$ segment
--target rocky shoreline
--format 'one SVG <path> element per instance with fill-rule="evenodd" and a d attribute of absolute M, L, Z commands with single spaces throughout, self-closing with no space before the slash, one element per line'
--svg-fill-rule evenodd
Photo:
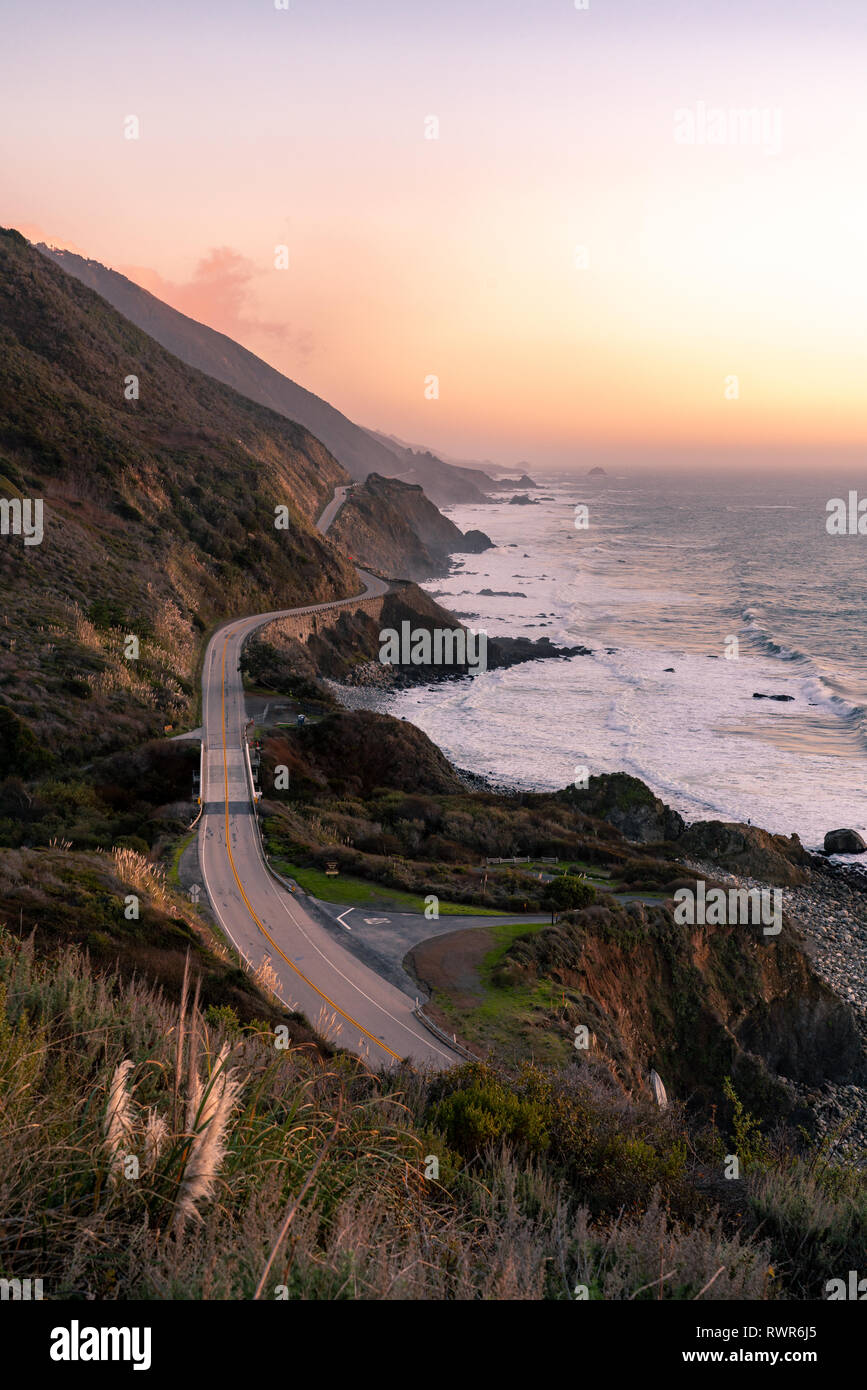
<path fill-rule="evenodd" d="M 467 668 L 458 666 L 398 665 L 371 660 L 356 665 L 344 674 L 339 685 L 347 689 L 370 688 L 387 692 L 448 681 L 465 680 L 470 673 Z M 535 640 L 527 638 L 498 637 L 487 640 L 487 670 L 505 669 L 531 661 L 544 660 L 567 660 L 577 656 L 592 655 L 592 650 L 583 646 L 558 647 L 547 636 Z"/>

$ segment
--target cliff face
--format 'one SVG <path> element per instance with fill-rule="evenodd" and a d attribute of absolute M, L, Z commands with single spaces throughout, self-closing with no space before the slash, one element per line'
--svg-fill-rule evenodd
<path fill-rule="evenodd" d="M 406 482 L 422 486 L 427 494 L 437 506 L 484 503 L 490 500 L 489 494 L 496 491 L 499 485 L 481 469 L 447 463 L 427 449 L 410 447 L 392 436 L 372 432 L 374 437 L 391 451 L 397 461 L 388 468 L 379 470 L 389 476 L 397 475 Z"/>
<path fill-rule="evenodd" d="M 595 1037 L 593 1051 L 608 1062 L 622 1084 L 632 1089 L 645 1087 L 650 1068 L 655 1067 L 672 1093 L 710 1098 L 719 1092 L 725 1074 L 734 1077 L 736 1090 L 766 1114 L 786 1115 L 798 1103 L 786 1081 L 814 1087 L 826 1081 L 864 1083 L 867 1065 L 852 1011 L 816 976 L 804 951 L 802 938 L 787 919 L 780 937 L 771 939 L 750 927 L 676 925 L 670 908 L 631 902 L 625 907 L 611 904 L 587 908 L 534 935 L 521 938 L 508 949 L 499 968 L 503 987 L 546 980 L 568 1004 L 568 1018 L 556 1024 L 570 1032 L 574 1024 L 585 1023 Z"/>
<path fill-rule="evenodd" d="M 640 780 L 624 773 L 590 776 L 587 788 L 571 787 L 560 794 L 586 814 L 606 821 L 615 826 L 628 840 L 638 843 L 651 843 L 675 839 L 683 833 L 685 825 L 679 814 L 668 807 Z"/>
<path fill-rule="evenodd" d="M 795 886 L 807 883 L 809 859 L 797 836 L 772 835 L 758 827 L 714 820 L 696 822 L 688 827 L 680 815 L 666 805 L 640 780 L 623 772 L 590 777 L 587 788 L 568 788 L 559 794 L 587 814 L 604 820 L 615 826 L 630 842 L 647 844 L 672 842 L 678 856 L 711 863 L 731 873 L 750 876 L 774 885 Z"/>
<path fill-rule="evenodd" d="M 0 235 L 0 498 L 16 506 L 41 501 L 44 537 L 32 546 L 15 534 L 0 537 L 0 577 L 5 625 L 0 628 L 0 719 L 16 748 L 27 747 L 29 768 L 38 766 L 41 748 L 75 761 L 135 738 L 151 735 L 186 715 L 194 698 L 193 674 L 201 635 L 212 622 L 230 614 L 341 596 L 357 589 L 357 576 L 345 556 L 315 530 L 314 519 L 346 474 L 319 441 L 298 426 L 185 366 L 91 291 L 34 250 L 15 232 Z M 29 774 L 12 762 L 2 772 Z M 139 395 L 126 398 L 133 377 Z"/>
<path fill-rule="evenodd" d="M 772 835 L 758 827 L 715 821 L 694 822 L 678 842 L 678 852 L 693 856 L 700 861 L 710 860 L 731 873 L 758 877 L 770 883 L 787 886 L 801 885 L 808 881 L 809 856 L 803 848 L 797 836 Z"/>
<path fill-rule="evenodd" d="M 265 750 L 264 763 L 269 769 L 281 763 L 289 767 L 292 780 L 299 786 L 316 786 L 325 789 L 338 784 L 342 796 L 370 797 L 385 786 L 411 794 L 421 785 L 431 794 L 459 794 L 466 791 L 454 769 L 439 749 L 423 732 L 407 721 L 396 720 L 371 711 L 342 711 L 303 730 L 289 729 L 272 738 Z M 273 785 L 273 778 L 266 772 L 263 783 Z"/>
<path fill-rule="evenodd" d="M 359 562 L 401 578 L 420 579 L 447 572 L 450 553 L 470 551 L 476 553 L 491 544 L 487 537 L 477 532 L 468 538 L 434 506 L 420 486 L 372 473 L 363 484 L 354 488 L 332 526 L 330 533 Z"/>

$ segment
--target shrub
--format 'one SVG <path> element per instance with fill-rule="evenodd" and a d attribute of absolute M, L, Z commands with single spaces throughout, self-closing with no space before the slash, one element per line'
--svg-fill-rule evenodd
<path fill-rule="evenodd" d="M 240 1021 L 236 1011 L 231 1005 L 211 1005 L 205 1010 L 204 1017 L 206 1023 L 216 1028 L 220 1027 L 231 1033 L 237 1033 L 240 1029 Z"/>
<path fill-rule="evenodd" d="M 552 911 L 552 923 L 556 912 L 564 912 L 585 907 L 595 902 L 596 892 L 592 885 L 584 880 L 569 874 L 563 874 L 554 878 L 545 888 L 543 900 Z"/>
<path fill-rule="evenodd" d="M 147 856 L 150 851 L 150 847 L 146 841 L 139 836 L 133 835 L 119 836 L 114 842 L 113 849 L 127 849 L 135 851 L 143 856 Z"/>
<path fill-rule="evenodd" d="M 746 1110 L 734 1090 L 730 1077 L 726 1076 L 723 1083 L 724 1094 L 733 1107 L 732 1121 L 733 1127 L 733 1149 L 745 1171 L 765 1166 L 768 1162 L 770 1156 L 766 1140 L 762 1134 L 759 1121 Z"/>
<path fill-rule="evenodd" d="M 473 1157 L 488 1147 L 508 1141 L 532 1153 L 539 1153 L 548 1147 L 549 1139 L 544 1112 L 538 1102 L 519 1096 L 486 1068 L 480 1067 L 468 1086 L 445 1097 L 433 1107 L 430 1119 L 432 1126 L 443 1133 L 449 1146 L 466 1157 Z"/>

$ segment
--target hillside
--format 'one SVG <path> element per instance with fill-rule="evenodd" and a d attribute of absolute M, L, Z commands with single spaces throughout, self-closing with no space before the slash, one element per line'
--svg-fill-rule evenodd
<path fill-rule="evenodd" d="M 489 494 L 497 491 L 497 483 L 481 470 L 452 465 L 444 461 L 429 450 L 408 445 L 396 437 L 372 431 L 374 437 L 388 447 L 398 459 L 400 471 L 397 475 L 404 481 L 422 486 L 429 497 L 438 506 L 485 503 L 490 500 Z M 386 472 L 394 474 L 395 468 L 389 468 Z"/>
<path fill-rule="evenodd" d="M 824 1083 L 865 1084 L 867 1059 L 852 1010 L 814 973 L 797 927 L 788 919 L 779 938 L 768 942 L 758 930 L 746 928 L 736 936 L 728 926 L 686 927 L 675 923 L 670 900 L 622 902 L 607 894 L 598 902 L 541 929 L 532 927 L 501 947 L 472 930 L 426 941 L 413 952 L 413 971 L 443 1009 L 448 1025 L 499 1056 L 506 1050 L 568 1066 L 577 1024 L 590 1028 L 590 1054 L 630 1095 L 651 1094 L 647 1081 L 652 1067 L 663 1077 L 669 1094 L 689 1099 L 691 1107 L 710 1106 L 721 1094 L 726 1074 L 747 1106 L 770 1122 L 785 1116 L 792 1122 L 812 1124 L 807 1097 Z"/>
<path fill-rule="evenodd" d="M 453 468 L 429 453 L 404 449 L 400 442 L 358 427 L 327 402 L 300 386 L 233 340 L 175 310 L 121 274 L 76 254 L 40 244 L 36 249 L 91 289 L 182 361 L 249 398 L 297 422 L 312 433 L 356 480 L 364 480 L 370 473 L 388 477 L 398 474 L 406 481 L 423 487 L 436 505 L 486 500 L 486 490 L 496 490 L 497 484 L 480 472 Z M 439 523 L 442 532 L 450 526 L 433 505 L 414 507 L 412 516 L 394 517 L 394 499 L 379 491 L 384 512 L 381 518 L 371 497 L 365 514 L 369 558 L 392 573 L 418 579 L 442 571 L 443 546 L 435 544 L 429 557 L 427 546 Z M 424 523 L 416 538 L 412 533 L 416 515 Z M 388 550 L 392 540 L 400 536 L 395 550 Z"/>
<path fill-rule="evenodd" d="M 0 233 L 0 499 L 44 501 L 42 544 L 26 545 L 21 534 L 0 537 L 3 606 L 0 621 L 0 745 L 4 766 L 26 777 L 45 768 L 53 757 L 76 761 L 185 720 L 195 707 L 195 667 L 203 632 L 227 615 L 353 593 L 359 581 L 346 556 L 315 530 L 315 517 L 346 474 L 321 443 L 302 428 L 187 367 L 88 289 L 29 246 L 16 232 Z M 125 382 L 138 378 L 139 399 L 125 400 Z M 276 507 L 284 507 L 285 530 L 275 528 Z"/>
<path fill-rule="evenodd" d="M 372 473 L 363 484 L 354 488 L 337 517 L 331 531 L 332 537 L 341 544 L 361 563 L 407 578 L 420 579 L 448 572 L 450 555 L 454 553 L 477 553 L 493 544 L 479 531 L 466 536 L 430 502 L 421 486 Z"/>
<path fill-rule="evenodd" d="M 405 481 L 422 486 L 427 494 L 437 506 L 486 503 L 496 493 L 516 487 L 535 489 L 538 485 L 525 471 L 515 478 L 495 478 L 485 471 L 487 467 L 496 468 L 493 463 L 483 465 L 441 458 L 425 447 L 408 444 L 394 436 L 373 430 L 373 435 L 393 451 L 401 461 L 401 472 L 396 475 Z"/>
<path fill-rule="evenodd" d="M 302 424 L 322 442 L 356 480 L 362 480 L 373 471 L 385 476 L 398 475 L 423 486 L 437 506 L 484 500 L 487 491 L 496 489 L 496 484 L 481 471 L 451 466 L 427 451 L 408 449 L 398 440 L 354 424 L 336 408 L 287 377 L 225 335 L 177 311 L 118 272 L 67 250 L 39 244 L 38 250 L 103 297 L 122 314 L 187 364 L 193 366 L 242 394 Z"/>
<path fill-rule="evenodd" d="M 337 409 L 288 378 L 230 338 L 180 313 L 116 271 L 65 250 L 39 245 L 38 250 L 105 299 L 123 315 L 185 363 L 224 383 L 235 391 L 295 421 L 316 436 L 355 479 L 363 479 L 370 471 L 396 472 L 395 455 L 364 429 L 354 424 Z"/>

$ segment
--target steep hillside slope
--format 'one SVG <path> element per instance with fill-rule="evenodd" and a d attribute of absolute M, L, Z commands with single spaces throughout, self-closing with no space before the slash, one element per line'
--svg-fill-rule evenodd
<path fill-rule="evenodd" d="M 321 443 L 300 427 L 185 366 L 88 289 L 35 251 L 16 232 L 0 233 L 0 497 L 12 525 L 18 505 L 40 501 L 44 507 L 42 543 L 26 545 L 23 534 L 0 534 L 0 752 L 3 769 L 27 776 L 44 768 L 52 754 L 75 761 L 186 718 L 194 702 L 194 670 L 201 633 L 216 620 L 233 614 L 353 593 L 359 581 L 347 557 L 315 530 L 314 519 L 346 474 Z M 126 399 L 135 377 L 139 399 Z"/>
<path fill-rule="evenodd" d="M 373 473 L 388 477 L 399 474 L 406 481 L 425 488 L 435 505 L 486 501 L 486 490 L 495 491 L 498 485 L 479 471 L 452 468 L 428 452 L 405 449 L 399 441 L 356 426 L 334 407 L 285 376 L 233 340 L 175 310 L 121 274 L 71 252 L 39 245 L 37 249 L 114 306 L 117 310 L 181 360 L 245 396 L 301 424 L 320 440 L 357 481 Z M 367 529 L 369 559 L 375 551 L 383 568 L 409 578 L 422 578 L 442 570 L 442 555 L 449 552 L 435 545 L 429 563 L 426 547 L 436 525 L 435 508 L 415 509 L 424 524 L 416 539 L 411 534 L 414 518 L 406 516 L 407 525 L 396 521 L 403 540 L 390 559 L 389 544 L 396 530 L 393 506 L 386 505 L 380 518 L 375 504 L 367 507 L 364 525 Z M 443 532 L 449 524 L 439 517 Z M 402 556 L 410 563 L 402 567 Z M 390 500 L 380 491 L 383 502 Z"/>
<path fill-rule="evenodd" d="M 570 914 L 553 925 L 489 937 L 466 931 L 432 938 L 416 947 L 410 959 L 414 974 L 432 994 L 449 1027 L 473 1045 L 569 1064 L 574 1062 L 577 1026 L 589 1029 L 588 1052 L 629 1094 L 647 1093 L 651 1067 L 663 1077 L 670 1098 L 710 1105 L 722 1094 L 725 1077 L 730 1075 L 743 1102 L 770 1120 L 787 1116 L 808 1121 L 808 1091 L 826 1084 L 864 1085 L 867 1057 L 853 1011 L 815 974 L 797 927 L 787 918 L 781 937 L 770 940 L 754 928 L 677 926 L 670 904 L 621 903 L 606 894 L 598 903 Z"/>
<path fill-rule="evenodd" d="M 396 474 L 393 469 L 386 470 L 389 475 L 398 476 L 404 481 L 422 486 L 427 494 L 437 506 L 484 503 L 490 501 L 497 493 L 514 488 L 535 488 L 539 485 L 524 471 L 524 464 L 519 465 L 519 476 L 496 479 L 478 465 L 444 459 L 423 446 L 408 444 L 394 436 L 372 431 L 373 436 L 389 447 L 400 461 L 401 471 Z"/>
<path fill-rule="evenodd" d="M 438 506 L 485 503 L 490 500 L 489 494 L 497 492 L 497 483 L 481 470 L 453 466 L 439 458 L 430 450 L 407 445 L 393 436 L 372 432 L 375 438 L 392 450 L 398 460 L 399 474 L 394 467 L 382 471 L 398 476 L 404 481 L 422 486 L 432 501 Z"/>
<path fill-rule="evenodd" d="M 67 251 L 40 245 L 38 250 L 61 265 L 65 271 L 94 290 L 131 321 L 183 361 L 255 401 L 295 421 L 316 436 L 355 479 L 364 479 L 369 472 L 394 473 L 398 469 L 393 452 L 326 402 L 288 378 L 230 338 L 194 320 L 167 305 L 124 276 L 96 262 Z"/>
<path fill-rule="evenodd" d="M 335 521 L 331 533 L 359 561 L 402 577 L 417 579 L 448 571 L 448 556 L 453 553 L 476 553 L 491 546 L 490 540 L 480 532 L 463 533 L 432 504 L 421 487 L 397 479 L 371 474 L 364 483 L 353 489 Z"/>

